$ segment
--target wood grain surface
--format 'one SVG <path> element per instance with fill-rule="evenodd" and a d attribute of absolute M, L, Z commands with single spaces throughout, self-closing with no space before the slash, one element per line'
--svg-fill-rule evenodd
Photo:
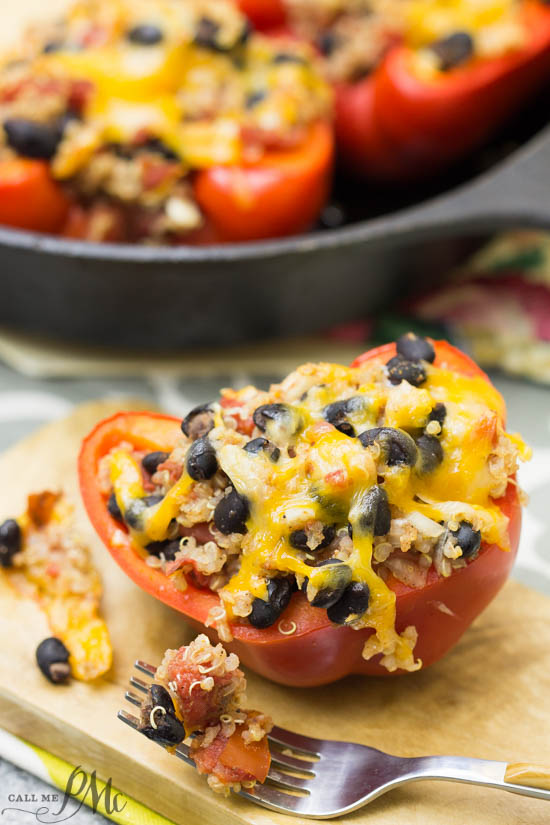
<path fill-rule="evenodd" d="M 118 568 L 92 532 L 78 499 L 75 464 L 80 439 L 98 419 L 112 413 L 119 405 L 111 402 L 86 404 L 68 419 L 46 427 L 0 457 L 1 518 L 21 512 L 27 491 L 62 487 L 75 503 L 78 526 L 89 540 L 105 585 L 104 611 L 114 642 L 115 664 L 109 676 L 93 686 L 75 682 L 63 687 L 49 685 L 34 665 L 34 647 L 49 632 L 42 614 L 34 604 L 16 597 L 0 574 L 0 726 L 106 778 L 111 777 L 114 785 L 181 825 L 232 825 L 291 822 L 235 797 L 228 801 L 211 793 L 196 772 L 117 721 L 115 712 L 124 705 L 123 694 L 136 657 L 156 663 L 164 650 L 187 642 L 192 637 L 181 616 L 136 588 Z M 337 685 L 314 689 L 286 689 L 248 673 L 250 705 L 270 712 L 278 724 L 307 734 L 362 742 L 401 755 L 449 753 L 513 761 L 550 763 L 550 600 L 512 582 L 444 661 L 424 672 L 393 679 L 348 678 Z M 550 821 L 549 803 L 465 785 L 427 782 L 397 790 L 346 818 L 346 822 L 391 825 L 545 825 Z"/>

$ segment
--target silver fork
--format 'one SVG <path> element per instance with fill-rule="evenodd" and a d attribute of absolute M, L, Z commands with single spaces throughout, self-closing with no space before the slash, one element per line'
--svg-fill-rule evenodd
<path fill-rule="evenodd" d="M 309 737 L 275 726 L 269 737 L 272 762 L 266 782 L 240 792 L 241 796 L 262 806 L 281 813 L 317 819 L 334 818 L 358 809 L 397 786 L 420 780 L 448 780 L 485 786 L 550 801 L 550 768 L 453 756 L 397 757 L 365 745 Z M 119 719 L 134 729 L 138 729 L 139 719 L 122 709 L 118 714 Z M 174 753 L 189 765 L 195 767 L 186 744 L 181 743 Z M 146 693 L 151 683 L 133 675 L 129 683 L 140 692 Z M 137 670 L 150 677 L 155 677 L 156 667 L 138 660 L 135 664 Z M 143 698 L 128 690 L 124 696 L 132 705 L 140 706 Z M 516 784 L 510 779 L 520 776 L 527 784 Z"/>

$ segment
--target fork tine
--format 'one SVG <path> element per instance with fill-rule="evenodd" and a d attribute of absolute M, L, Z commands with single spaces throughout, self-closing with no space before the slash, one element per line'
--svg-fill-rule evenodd
<path fill-rule="evenodd" d="M 142 702 L 141 698 L 132 692 L 130 691 L 126 691 L 125 695 L 125 699 L 132 704 L 136 706 L 141 707 Z"/>
<path fill-rule="evenodd" d="M 118 719 L 134 729 L 137 730 L 139 723 L 139 719 L 133 715 L 124 710 L 120 710 L 117 714 Z"/>
<path fill-rule="evenodd" d="M 307 790 L 307 787 L 311 780 L 289 775 L 280 771 L 273 767 L 271 767 L 268 775 L 268 779 L 279 784 L 285 788 L 292 790 Z"/>
<path fill-rule="evenodd" d="M 153 677 L 155 676 L 157 668 L 141 660 L 135 660 L 134 667 L 141 672 Z"/>
<path fill-rule="evenodd" d="M 277 767 L 283 767 L 298 771 L 305 774 L 309 774 L 311 779 L 313 779 L 315 775 L 312 769 L 315 764 L 304 760 L 298 759 L 286 754 L 284 754 L 274 748 L 270 748 L 272 763 Z"/>
<path fill-rule="evenodd" d="M 282 812 L 291 812 L 299 809 L 303 801 L 304 797 L 291 795 L 278 790 L 274 785 L 263 784 L 261 785 L 257 784 L 254 788 L 241 790 L 239 795 L 257 804 L 260 804 Z"/>
<path fill-rule="evenodd" d="M 270 733 L 270 739 L 285 747 L 289 747 L 304 752 L 304 755 L 312 755 L 318 757 L 320 756 L 320 750 L 321 740 L 304 736 L 274 725 Z"/>
<path fill-rule="evenodd" d="M 175 749 L 174 753 L 187 764 L 196 769 L 196 763 L 190 758 L 189 753 L 190 750 L 188 745 L 182 743 Z"/>
<path fill-rule="evenodd" d="M 148 683 L 132 675 L 129 680 L 131 685 L 139 690 L 144 693 L 147 693 L 151 683 Z"/>

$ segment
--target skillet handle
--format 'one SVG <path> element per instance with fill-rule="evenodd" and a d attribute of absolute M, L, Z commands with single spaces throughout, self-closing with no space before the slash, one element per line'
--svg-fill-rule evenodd
<path fill-rule="evenodd" d="M 412 240 L 422 240 L 423 235 L 449 237 L 470 232 L 474 234 L 506 228 L 550 228 L 550 126 L 546 126 L 542 132 L 500 164 L 472 181 L 426 203 L 394 215 L 391 222 L 401 236 L 406 235 Z"/>

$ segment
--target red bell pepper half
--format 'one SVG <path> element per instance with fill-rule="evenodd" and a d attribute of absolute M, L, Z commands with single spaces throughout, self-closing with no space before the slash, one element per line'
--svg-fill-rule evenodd
<path fill-rule="evenodd" d="M 209 590 L 196 588 L 190 581 L 185 591 L 178 590 L 164 573 L 147 565 L 134 547 L 128 533 L 109 515 L 106 498 L 99 483 L 98 469 L 101 458 L 120 442 L 127 442 L 144 451 L 170 450 L 181 433 L 179 419 L 152 413 L 121 413 L 100 423 L 83 442 L 79 462 L 81 492 L 91 522 L 115 560 L 137 585 L 183 614 L 192 625 L 215 638 L 217 634 L 204 626 L 210 609 L 219 604 L 218 596 Z M 396 594 L 396 627 L 399 632 L 414 624 L 419 636 L 414 654 L 427 666 L 435 662 L 454 646 L 472 622 L 497 594 L 509 575 L 518 547 L 521 518 L 521 508 L 516 485 L 510 484 L 503 498 L 496 503 L 510 520 L 508 529 L 511 551 L 506 552 L 496 545 L 483 544 L 478 556 L 447 578 L 440 577 L 432 566 L 424 588 L 412 588 L 391 577 L 389 585 Z M 282 635 L 277 626 L 259 630 L 244 623 L 232 625 L 234 641 L 226 647 L 236 653 L 244 664 L 273 681 L 295 686 L 312 686 L 330 683 L 351 673 L 389 675 L 375 658 L 367 661 L 361 656 L 364 643 L 372 631 L 330 624 L 325 611 L 312 608 L 302 593 L 297 592 L 281 618 L 285 625 L 293 622 L 297 626 L 293 635 Z M 436 364 L 462 375 L 487 377 L 467 356 L 445 342 L 436 342 Z M 352 365 L 378 360 L 385 364 L 395 353 L 395 344 L 390 344 L 363 354 Z"/>
<path fill-rule="evenodd" d="M 433 174 L 481 145 L 543 85 L 550 75 L 550 7 L 538 0 L 523 0 L 522 15 L 527 33 L 526 45 L 494 58 L 478 58 L 428 79 L 423 78 L 414 70 L 415 51 L 403 44 L 397 44 L 390 49 L 377 68 L 367 77 L 354 83 L 340 83 L 335 85 L 335 127 L 338 147 L 343 163 L 355 173 L 361 173 L 375 179 L 397 182 Z M 253 21 L 261 6 L 264 17 L 271 6 L 279 14 L 280 0 L 264 2 L 249 0 L 246 5 Z"/>

